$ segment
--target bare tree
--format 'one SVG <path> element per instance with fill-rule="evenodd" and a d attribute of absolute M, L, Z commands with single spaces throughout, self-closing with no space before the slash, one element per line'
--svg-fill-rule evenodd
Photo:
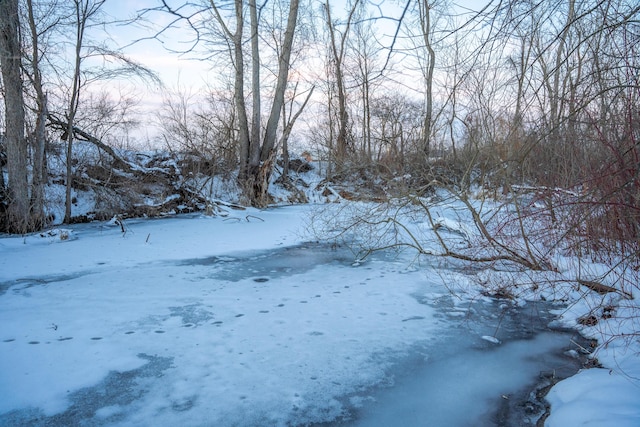
<path fill-rule="evenodd" d="M 332 15 L 332 10 L 329 0 L 326 0 L 323 6 L 325 17 L 325 24 L 328 31 L 330 56 L 330 64 L 337 89 L 338 117 L 338 133 L 336 137 L 336 159 L 339 165 L 345 160 L 349 143 L 349 117 L 347 105 L 347 91 L 345 83 L 345 77 L 344 62 L 347 51 L 347 41 L 350 35 L 352 25 L 358 9 L 360 0 L 354 0 L 348 4 L 347 17 L 341 29 L 339 29 L 337 24 Z"/>
<path fill-rule="evenodd" d="M 351 52 L 350 56 L 354 58 L 353 78 L 360 91 L 360 104 L 357 108 L 361 109 L 360 118 L 361 150 L 363 157 L 369 161 L 373 160 L 372 122 L 372 99 L 375 98 L 375 94 L 385 83 L 381 60 L 382 46 L 378 39 L 374 25 L 375 17 L 367 11 L 365 2 L 361 2 L 353 27 L 353 37 L 347 40 Z"/>
<path fill-rule="evenodd" d="M 105 144 L 101 140 L 86 129 L 79 128 L 77 122 L 80 106 L 89 87 L 93 84 L 120 77 L 129 77 L 138 78 L 142 81 L 153 81 L 160 85 L 160 81 L 154 73 L 124 55 L 120 50 L 109 47 L 107 40 L 93 41 L 88 31 L 95 28 L 107 26 L 103 18 L 102 10 L 106 0 L 73 0 L 72 4 L 62 11 L 59 29 L 64 32 L 63 28 L 72 30 L 74 36 L 71 42 L 63 44 L 70 53 L 71 58 L 69 62 L 55 63 L 53 71 L 63 83 L 58 88 L 63 95 L 59 111 L 49 108 L 48 122 L 51 126 L 63 132 L 62 139 L 66 141 L 66 178 L 64 222 L 70 222 L 72 218 L 72 193 L 74 177 L 73 143 L 76 136 L 82 134 L 82 139 L 93 143 L 116 159 L 121 160 L 111 147 Z M 87 64 L 89 59 L 104 59 L 103 64 L 91 66 Z M 68 87 L 63 87 L 66 81 Z M 69 12 L 65 16 L 64 11 Z"/>
<path fill-rule="evenodd" d="M 44 48 L 41 43 L 43 39 L 59 21 L 53 12 L 57 6 L 57 0 L 47 4 L 34 4 L 33 0 L 27 0 L 26 4 L 27 12 L 27 18 L 31 47 L 30 54 L 27 58 L 30 72 L 26 73 L 29 79 L 30 85 L 35 93 L 35 124 L 31 136 L 32 156 L 31 210 L 33 226 L 35 230 L 41 228 L 46 224 L 44 210 L 45 199 L 44 188 L 47 181 L 47 174 L 45 153 L 46 139 L 46 125 L 48 113 L 48 102 L 45 90 L 41 64 L 43 57 Z"/>
<path fill-rule="evenodd" d="M 313 225 L 326 225 L 325 231 L 346 244 L 362 242 L 365 255 L 369 250 L 409 247 L 426 256 L 445 257 L 460 266 L 460 261 L 487 268 L 508 266 L 527 271 L 552 270 L 555 278 L 546 283 L 532 281 L 531 289 L 567 281 L 594 292 L 618 294 L 608 301 L 624 299 L 636 309 L 634 322 L 640 317 L 638 305 L 631 301 L 638 290 L 638 261 L 640 257 L 640 174 L 639 170 L 640 90 L 640 62 L 638 30 L 640 6 L 630 0 L 586 1 L 563 0 L 555 2 L 493 2 L 451 31 L 458 44 L 454 62 L 445 71 L 453 72 L 445 92 L 439 85 L 438 73 L 447 55 L 438 50 L 448 35 L 414 44 L 425 51 L 423 69 L 428 78 L 430 54 L 426 44 L 431 43 L 438 60 L 433 76 L 434 94 L 447 94 L 449 135 L 458 152 L 453 166 L 463 168 L 462 179 L 457 178 L 452 167 L 443 174 L 432 174 L 422 190 L 433 184 L 441 189 L 435 197 L 425 197 L 419 186 L 374 209 L 345 202 L 337 216 L 327 216 Z M 390 140 L 407 133 L 395 126 L 397 118 L 382 104 L 380 118 L 372 114 L 381 139 Z M 424 36 L 429 25 L 425 13 L 434 3 L 423 3 L 422 20 L 414 23 L 414 40 Z M 505 296 L 513 295 L 522 284 L 504 282 Z M 431 136 L 438 136 L 438 113 L 435 101 Z M 588 256 L 599 265 L 591 270 L 583 262 Z M 567 255 L 575 255 L 575 269 L 566 265 Z M 464 29 L 484 29 L 470 36 Z M 412 221 L 429 224 L 415 229 Z M 495 187 L 502 187 L 505 194 L 496 194 Z M 455 206 L 446 218 L 442 212 Z"/>
<path fill-rule="evenodd" d="M 277 67 L 266 125 L 262 130 L 263 83 L 260 76 L 261 60 L 260 38 L 261 30 L 261 16 L 257 3 L 253 0 L 249 1 L 249 29 L 246 28 L 245 6 L 243 0 L 236 0 L 232 3 L 221 3 L 209 0 L 191 12 L 180 10 L 195 5 L 191 4 L 174 9 L 164 2 L 162 8 L 144 11 L 148 13 L 158 10 L 170 13 L 177 21 L 186 22 L 196 35 L 195 45 L 205 42 L 206 36 L 222 36 L 221 40 L 207 41 L 221 46 L 221 52 L 229 56 L 234 72 L 234 99 L 238 130 L 237 138 L 240 152 L 239 179 L 248 200 L 252 205 L 263 206 L 269 202 L 268 187 L 276 152 L 276 144 L 278 140 L 278 130 L 288 82 L 292 48 L 297 25 L 300 4 L 298 0 L 289 0 L 284 34 L 277 59 Z M 247 105 L 245 95 L 246 69 L 247 61 L 250 65 L 251 75 L 250 81 L 251 103 Z M 250 51 L 247 58 L 245 47 L 247 32 L 250 42 Z M 215 29 L 201 23 L 211 21 L 215 23 Z M 165 27 L 158 32 L 158 36 L 169 27 Z M 207 52 L 210 58 L 216 53 Z"/>
<path fill-rule="evenodd" d="M 75 38 L 73 47 L 74 53 L 73 60 L 72 83 L 67 109 L 65 115 L 67 126 L 65 133 L 67 143 L 66 168 L 65 207 L 64 223 L 71 222 L 71 216 L 73 177 L 73 148 L 75 119 L 78 109 L 82 86 L 83 88 L 82 75 L 82 63 L 84 58 L 83 49 L 85 46 L 85 33 L 91 19 L 97 15 L 106 0 L 73 0 L 73 11 L 75 31 Z"/>
<path fill-rule="evenodd" d="M 425 94 L 424 135 L 423 148 L 424 156 L 428 159 L 430 152 L 433 122 L 434 75 L 436 56 L 432 41 L 433 35 L 432 12 L 433 7 L 430 1 L 426 0 L 418 1 L 418 10 L 420 26 L 423 37 L 424 48 L 427 53 L 424 66 L 423 73 L 425 85 Z"/>
<path fill-rule="evenodd" d="M 237 141 L 237 130 L 232 91 L 218 91 L 211 89 L 204 97 L 182 89 L 178 89 L 170 93 L 165 94 L 163 105 L 158 114 L 158 120 L 162 133 L 162 140 L 170 151 L 179 151 L 186 159 L 194 163 L 187 171 L 212 177 L 217 174 L 227 176 L 238 166 L 238 147 L 230 142 Z"/>

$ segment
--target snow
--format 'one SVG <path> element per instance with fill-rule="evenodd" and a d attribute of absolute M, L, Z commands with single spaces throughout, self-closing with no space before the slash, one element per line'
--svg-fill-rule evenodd
<path fill-rule="evenodd" d="M 583 335 L 596 339 L 602 344 L 595 353 L 603 368 L 584 370 L 556 385 L 547 396 L 552 408 L 551 416 L 547 420 L 546 426 L 553 427 L 572 425 L 604 426 L 640 426 L 640 346 L 637 335 L 637 318 L 630 307 L 624 307 L 627 300 L 623 298 L 618 301 L 619 306 L 615 317 L 600 321 L 597 327 L 577 327 L 576 318 L 585 313 L 590 313 L 597 302 L 602 302 L 602 296 L 589 295 L 574 303 L 568 310 L 561 313 L 561 322 L 568 326 L 579 328 Z M 614 340 L 606 339 L 613 335 L 622 337 Z M 616 297 L 603 297 L 609 302 Z"/>
<path fill-rule="evenodd" d="M 444 341 L 453 341 L 469 313 L 460 299 L 441 309 L 435 302 L 450 295 L 441 280 L 446 274 L 464 290 L 473 287 L 465 275 L 453 273 L 432 274 L 400 258 L 358 259 L 356 255 L 309 244 L 308 219 L 313 207 L 298 206 L 265 210 L 231 210 L 226 218 L 191 214 L 162 219 L 124 220 L 124 231 L 116 221 L 76 225 L 25 236 L 0 237 L 0 403 L 0 420 L 14 425 L 28 417 L 50 416 L 54 425 L 70 425 L 69 413 L 83 413 L 86 421 L 116 426 L 153 425 L 300 425 L 329 422 L 347 415 L 352 408 L 362 408 L 358 425 L 385 425 L 366 420 L 385 419 L 377 410 L 392 405 L 384 414 L 400 425 L 420 425 L 421 420 L 395 412 L 425 390 L 417 386 L 389 387 L 379 394 L 373 391 L 402 377 L 403 360 L 420 352 L 429 365 L 419 371 L 447 385 L 461 397 L 440 403 L 442 411 L 459 416 L 460 398 L 475 401 L 470 417 L 487 409 L 479 393 L 503 393 L 503 386 L 491 385 L 500 370 L 507 383 L 517 369 L 519 377 L 510 386 L 525 385 L 540 369 L 524 362 L 507 368 L 499 350 L 519 355 L 520 360 L 540 359 L 540 354 L 564 346 L 566 339 L 544 336 L 531 340 L 496 333 L 494 329 L 469 325 L 477 340 L 467 352 L 479 361 L 472 369 L 459 360 L 460 354 L 439 351 Z M 548 397 L 552 410 L 547 426 L 598 425 L 640 425 L 638 341 L 632 339 L 600 349 L 597 356 L 607 369 L 587 369 L 555 386 Z M 576 328 L 576 319 L 590 308 L 587 300 L 560 311 L 562 324 Z M 583 333 L 597 335 L 599 330 L 584 328 Z M 442 364 L 456 373 L 447 376 Z M 456 230 L 464 226 L 456 216 Z M 540 348 L 540 353 L 532 352 L 531 344 Z M 437 398 L 437 386 L 428 392 Z M 442 222 L 453 228 L 453 219 Z"/>
<path fill-rule="evenodd" d="M 304 277 L 288 271 L 257 271 L 264 262 L 256 251 L 301 243 L 299 231 L 304 217 L 301 209 L 238 212 L 233 220 L 192 216 L 176 219 L 125 221 L 126 232 L 105 222 L 73 227 L 76 239 L 63 241 L 45 234 L 1 239 L 2 274 L 0 361 L 13 369 L 0 372 L 0 414 L 24 408 L 39 408 L 45 416 L 57 415 L 72 406 L 79 390 L 100 385 L 111 376 L 142 369 L 147 364 L 168 361 L 168 368 L 137 380 L 137 386 L 146 390 L 141 398 L 122 404 L 95 408 L 96 416 L 125 425 L 176 425 L 188 410 L 191 425 L 210 423 L 252 425 L 268 420 L 268 424 L 283 425 L 292 418 L 302 423 L 324 421 L 340 415 L 343 408 L 334 398 L 357 388 L 376 384 L 383 375 L 380 364 L 370 359 L 375 352 L 402 353 L 417 340 L 426 339 L 437 322 L 402 322 L 408 317 L 432 318 L 430 307 L 416 303 L 410 295 L 417 285 L 412 280 L 404 285 L 400 271 L 389 271 L 383 276 L 378 269 L 369 274 L 353 267 L 329 264 L 322 271 Z M 225 272 L 224 267 L 245 250 L 257 257 L 250 270 Z M 143 387 L 161 377 L 162 387 Z"/>
<path fill-rule="evenodd" d="M 547 398 L 551 403 L 553 410 L 545 425 L 550 427 L 578 425 L 595 426 L 637 427 L 640 419 L 639 390 L 637 384 L 632 384 L 633 378 L 627 378 L 624 374 L 613 372 L 608 369 L 588 369 L 554 386 Z"/>
<path fill-rule="evenodd" d="M 500 344 L 500 340 L 492 336 L 484 335 L 481 338 L 489 342 L 496 344 Z"/>

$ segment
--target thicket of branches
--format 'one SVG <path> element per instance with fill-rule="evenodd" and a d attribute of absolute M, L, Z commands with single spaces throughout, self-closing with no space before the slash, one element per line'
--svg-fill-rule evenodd
<path fill-rule="evenodd" d="M 638 335 L 637 297 L 640 272 L 640 70 L 640 6 L 630 1 L 560 1 L 491 2 L 478 13 L 454 15 L 445 2 L 408 2 L 399 32 L 394 35 L 395 51 L 373 49 L 379 45 L 370 37 L 358 38 L 358 26 L 372 23 L 354 13 L 350 36 L 345 25 L 339 35 L 351 43 L 340 75 L 331 54 L 325 87 L 327 119 L 311 130 L 311 138 L 334 165 L 330 179 L 355 183 L 378 183 L 379 191 L 391 200 L 374 208 L 349 205 L 338 214 L 313 219 L 321 235 L 348 243 L 358 240 L 364 254 L 378 249 L 408 247 L 418 253 L 505 272 L 510 269 L 549 273 L 532 281 L 531 289 L 558 281 L 574 283 L 584 289 L 616 297 L 603 297 L 600 306 L 593 307 L 594 322 L 611 315 L 617 297 L 622 305 L 634 307 L 632 335 Z M 349 91 L 346 150 L 339 147 L 341 98 L 338 79 Z M 523 276 L 517 276 L 512 283 L 503 282 L 497 293 L 502 296 L 514 295 Z M 444 219 L 443 209 L 452 202 L 461 221 L 453 224 Z M 427 224 L 425 233 L 415 231 L 415 224 Z M 566 255 L 578 264 L 568 266 Z M 409 67 L 414 80 L 405 79 Z"/>
<path fill-rule="evenodd" d="M 578 253 L 624 253 L 631 268 L 638 268 L 640 209 L 640 57 L 637 46 L 640 39 L 640 7 L 631 1 L 566 1 L 489 3 L 482 11 L 454 16 L 446 2 L 408 2 L 395 39 L 395 51 L 366 34 L 373 22 L 360 12 L 355 1 L 342 31 L 328 25 L 327 31 L 347 40 L 349 62 L 342 63 L 339 74 L 334 54 L 328 54 L 331 72 L 325 82 L 328 97 L 327 120 L 312 131 L 313 140 L 333 157 L 339 177 L 367 168 L 369 173 L 391 177 L 403 176 L 407 195 L 444 185 L 465 201 L 472 186 L 481 186 L 494 196 L 509 195 L 525 208 L 532 199 L 544 205 L 552 224 L 563 227 Z M 348 112 L 341 114 L 340 80 L 349 90 Z M 346 149 L 339 147 L 343 114 L 348 118 Z M 412 87 L 404 80 L 409 63 L 413 65 Z M 534 267 L 541 260 L 524 253 Z M 395 64 L 403 61 L 402 71 Z"/>

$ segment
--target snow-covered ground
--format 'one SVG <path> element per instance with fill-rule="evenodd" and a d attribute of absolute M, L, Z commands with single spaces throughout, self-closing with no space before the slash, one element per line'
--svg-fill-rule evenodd
<path fill-rule="evenodd" d="M 451 299 L 443 279 L 460 282 L 462 289 L 473 287 L 463 275 L 455 272 L 432 274 L 401 259 L 374 259 L 357 263 L 349 253 L 309 244 L 307 212 L 314 207 L 299 206 L 266 210 L 231 211 L 227 218 L 192 215 L 164 219 L 124 221 L 124 232 L 119 223 L 92 223 L 26 236 L 0 237 L 0 424 L 7 425 L 136 425 L 243 426 L 266 425 L 301 425 L 331 421 L 348 414 L 349 408 L 363 408 L 357 425 L 392 425 L 377 410 L 389 404 L 411 402 L 402 396 L 410 387 L 390 396 L 376 392 L 376 386 L 391 385 L 400 361 L 420 355 L 427 377 L 430 360 L 454 398 L 437 403 L 439 409 L 460 415 L 464 397 L 477 402 L 474 386 L 491 382 L 491 370 L 504 373 L 519 367 L 494 366 L 491 349 L 501 347 L 530 359 L 543 357 L 487 328 L 470 329 L 478 338 L 472 351 L 487 350 L 476 354 L 483 376 L 462 369 L 452 376 L 443 375 L 440 366 L 455 367 L 458 355 L 438 351 L 443 341 L 454 339 L 461 317 L 467 319 L 467 305 L 453 302 L 441 310 L 435 303 L 443 298 Z M 640 366 L 637 340 L 615 342 L 597 354 L 605 369 L 589 369 L 555 386 L 548 397 L 553 409 L 548 426 L 596 425 L 605 426 L 640 426 Z M 575 319 L 584 314 L 581 304 L 562 310 L 562 323 L 575 327 Z M 543 347 L 542 354 L 564 345 L 543 334 L 530 343 Z M 396 425 L 423 425 L 420 418 L 404 417 Z M 536 364 L 527 370 L 535 377 Z M 491 393 L 504 392 L 497 385 Z M 470 291 L 468 298 L 479 298 Z"/>

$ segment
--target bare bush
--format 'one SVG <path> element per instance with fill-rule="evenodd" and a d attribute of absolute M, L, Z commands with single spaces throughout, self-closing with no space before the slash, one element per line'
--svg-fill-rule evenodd
<path fill-rule="evenodd" d="M 236 121 L 231 93 L 227 94 L 211 90 L 204 98 L 190 93 L 178 91 L 165 97 L 162 108 L 158 115 L 158 123 L 162 130 L 161 138 L 168 149 L 173 152 L 186 153 L 182 161 L 182 168 L 185 173 L 193 175 L 202 174 L 211 177 L 217 174 L 229 176 L 235 169 L 238 163 L 238 153 Z"/>

